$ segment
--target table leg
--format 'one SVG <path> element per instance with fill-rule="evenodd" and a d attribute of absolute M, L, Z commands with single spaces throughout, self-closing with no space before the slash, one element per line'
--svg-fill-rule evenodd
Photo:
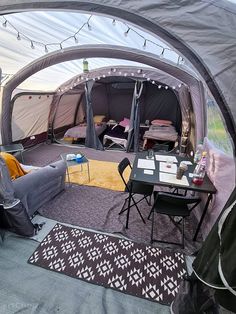
<path fill-rule="evenodd" d="M 66 168 L 68 180 L 69 186 L 71 186 L 70 178 L 69 171 L 68 165 Z"/>
<path fill-rule="evenodd" d="M 205 205 L 203 210 L 202 215 L 198 224 L 195 234 L 193 238 L 193 241 L 196 241 L 197 237 L 199 232 L 204 219 L 207 212 L 208 207 L 210 202 L 212 199 L 212 194 L 209 194 Z"/>
<path fill-rule="evenodd" d="M 89 162 L 87 162 L 87 165 L 88 177 L 90 183 L 90 175 Z"/>
<path fill-rule="evenodd" d="M 129 216 L 130 212 L 130 207 L 132 195 L 132 181 L 130 187 L 129 192 L 128 205 L 127 210 L 127 214 L 126 225 L 126 229 L 128 229 Z"/>

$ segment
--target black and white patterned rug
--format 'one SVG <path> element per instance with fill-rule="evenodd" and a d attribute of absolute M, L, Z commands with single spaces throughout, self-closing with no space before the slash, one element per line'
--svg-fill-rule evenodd
<path fill-rule="evenodd" d="M 28 261 L 29 263 L 79 279 L 84 280 L 88 282 L 117 290 L 121 292 L 164 304 L 170 305 L 177 293 L 182 276 L 186 273 L 184 255 L 179 252 L 140 244 L 124 239 L 97 232 L 92 232 L 57 224 L 55 226 L 44 239 Z"/>

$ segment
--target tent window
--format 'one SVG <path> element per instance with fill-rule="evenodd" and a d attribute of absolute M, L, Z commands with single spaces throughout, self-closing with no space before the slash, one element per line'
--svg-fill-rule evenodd
<path fill-rule="evenodd" d="M 230 136 L 227 132 L 219 109 L 218 106 L 214 100 L 208 98 L 207 103 L 207 116 L 208 136 L 209 140 L 214 143 L 215 146 L 226 154 L 231 155 L 233 154 L 233 150 L 230 138 Z"/>

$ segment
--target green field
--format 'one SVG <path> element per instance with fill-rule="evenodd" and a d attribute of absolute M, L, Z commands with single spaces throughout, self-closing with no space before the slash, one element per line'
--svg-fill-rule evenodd
<path fill-rule="evenodd" d="M 232 154 L 232 147 L 230 139 L 230 137 L 227 133 L 225 129 L 225 127 L 221 117 L 219 111 L 216 106 L 210 105 L 212 106 L 208 106 L 207 111 L 207 119 L 208 135 L 207 135 L 210 141 L 211 140 L 217 148 L 221 150 L 227 154 Z"/>

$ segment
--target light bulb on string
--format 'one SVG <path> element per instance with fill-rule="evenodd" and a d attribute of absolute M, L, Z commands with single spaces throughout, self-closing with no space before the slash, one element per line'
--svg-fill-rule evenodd
<path fill-rule="evenodd" d="M 17 40 L 21 40 L 21 37 L 19 31 L 17 35 Z"/>
<path fill-rule="evenodd" d="M 145 38 L 143 45 L 143 48 L 145 51 L 146 47 L 146 42 L 147 42 Z"/>
<path fill-rule="evenodd" d="M 164 56 L 165 48 L 163 48 L 161 54 L 160 53 L 160 58 L 163 58 Z"/>
<path fill-rule="evenodd" d="M 33 41 L 31 41 L 31 48 L 34 49 L 35 49 L 35 47 Z"/>
<path fill-rule="evenodd" d="M 62 54 L 64 51 L 62 44 L 62 43 L 59 44 Z"/>
<path fill-rule="evenodd" d="M 168 88 L 168 86 L 165 86 L 166 91 Z"/>
<path fill-rule="evenodd" d="M 158 85 L 158 89 L 161 89 L 162 86 L 160 85 Z"/>
<path fill-rule="evenodd" d="M 92 29 L 91 24 L 90 26 L 89 22 L 87 22 L 88 30 L 91 31 Z"/>
<path fill-rule="evenodd" d="M 128 28 L 124 33 L 125 37 L 127 37 L 130 30 L 130 28 Z"/>
<path fill-rule="evenodd" d="M 5 20 L 2 24 L 2 26 L 6 28 L 7 26 L 7 20 Z"/>
<path fill-rule="evenodd" d="M 113 19 L 112 24 L 114 27 L 116 25 L 116 21 L 117 20 Z"/>
<path fill-rule="evenodd" d="M 48 53 L 48 49 L 46 44 L 44 49 L 45 53 Z"/>
<path fill-rule="evenodd" d="M 155 83 L 155 81 L 152 81 L 153 86 Z"/>
<path fill-rule="evenodd" d="M 76 44 L 78 43 L 78 39 L 74 34 L 74 40 Z"/>

